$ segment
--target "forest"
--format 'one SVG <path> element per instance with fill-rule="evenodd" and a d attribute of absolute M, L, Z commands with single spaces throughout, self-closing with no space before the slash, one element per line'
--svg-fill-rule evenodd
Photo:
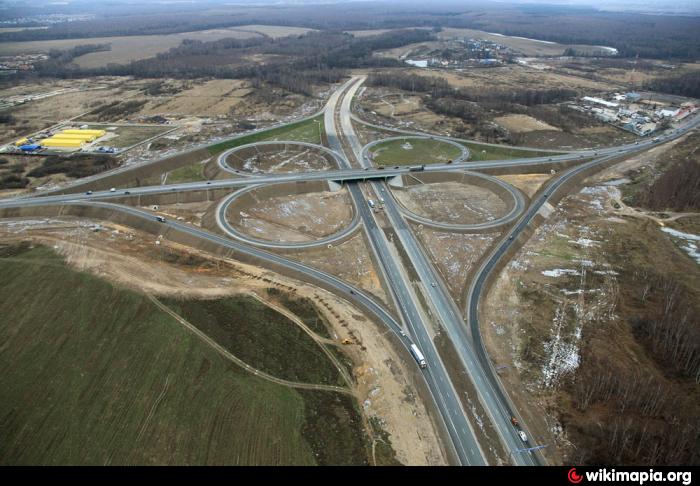
<path fill-rule="evenodd" d="M 422 29 L 392 31 L 382 35 L 363 38 L 356 38 L 349 34 L 336 31 L 310 32 L 301 36 L 292 36 L 278 39 L 266 38 L 257 38 L 245 40 L 233 39 L 224 39 L 208 42 L 186 40 L 180 45 L 153 58 L 135 61 L 125 65 L 109 65 L 103 68 L 82 69 L 70 62 L 71 54 L 67 53 L 37 64 L 35 74 L 21 73 L 18 75 L 66 78 L 108 75 L 131 76 L 142 78 L 199 78 L 203 77 L 249 79 L 256 85 L 265 82 L 279 86 L 292 92 L 310 95 L 314 84 L 337 82 L 345 76 L 345 69 L 358 68 L 400 66 L 401 62 L 390 58 L 376 57 L 372 55 L 377 50 L 394 48 L 413 43 L 432 40 L 436 37 L 431 31 Z M 254 55 L 264 60 L 254 63 L 248 62 L 247 58 Z M 66 63 L 56 62 L 61 59 L 68 59 Z M 87 46 L 94 49 L 100 46 Z"/>
<path fill-rule="evenodd" d="M 700 72 L 696 71 L 695 72 L 687 73 L 677 76 L 655 78 L 645 84 L 645 88 L 654 91 L 687 97 L 700 98 Z"/>
<path fill-rule="evenodd" d="M 477 29 L 509 35 L 526 37 L 567 44 L 583 44 L 615 47 L 622 57 L 693 59 L 700 57 L 700 31 L 697 17 L 608 12 L 592 9 L 561 6 L 512 5 L 490 2 L 450 2 L 445 0 L 431 3 L 407 2 L 399 3 L 383 2 L 342 3 L 318 5 L 251 6 L 231 5 L 224 9 L 203 3 L 200 8 L 185 4 L 163 6 L 156 12 L 154 6 L 133 6 L 117 15 L 102 14 L 91 20 L 52 24 L 46 28 L 0 33 L 0 42 L 134 35 L 164 34 L 256 24 L 296 26 L 324 30 L 390 29 L 440 26 Z"/>

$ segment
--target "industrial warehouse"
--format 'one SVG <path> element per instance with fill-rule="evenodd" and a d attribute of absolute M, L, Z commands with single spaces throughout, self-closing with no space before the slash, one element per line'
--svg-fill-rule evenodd
<path fill-rule="evenodd" d="M 106 135 L 106 130 L 79 128 L 77 129 L 64 129 L 52 134 L 48 135 L 43 138 L 37 137 L 37 141 L 28 138 L 24 138 L 16 141 L 14 145 L 21 151 L 25 153 L 36 153 L 43 149 L 68 151 L 79 150 L 85 145 L 93 142 Z"/>

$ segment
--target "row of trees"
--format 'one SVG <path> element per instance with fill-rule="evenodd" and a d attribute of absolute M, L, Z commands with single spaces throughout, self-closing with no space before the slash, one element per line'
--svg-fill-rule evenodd
<path fill-rule="evenodd" d="M 700 135 L 692 135 L 688 141 L 671 152 L 668 157 L 668 166 L 661 175 L 657 177 L 649 187 L 636 193 L 632 199 L 631 203 L 656 211 L 697 211 L 700 207 L 700 164 L 698 160 L 697 150 Z"/>
<path fill-rule="evenodd" d="M 687 97 L 700 98 L 700 72 L 696 71 L 677 76 L 656 78 L 646 83 L 645 87 L 650 90 L 665 93 Z"/>

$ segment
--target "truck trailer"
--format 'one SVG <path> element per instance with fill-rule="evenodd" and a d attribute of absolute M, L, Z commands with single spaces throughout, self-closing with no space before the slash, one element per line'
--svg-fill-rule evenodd
<path fill-rule="evenodd" d="M 420 368 L 425 368 L 427 367 L 427 363 L 422 353 L 419 349 L 415 344 L 411 344 L 410 349 L 411 353 L 418 364 Z"/>

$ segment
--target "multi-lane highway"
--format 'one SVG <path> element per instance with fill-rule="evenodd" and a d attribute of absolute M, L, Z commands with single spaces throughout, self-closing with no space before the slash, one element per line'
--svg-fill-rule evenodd
<path fill-rule="evenodd" d="M 385 199 L 385 208 L 388 219 L 422 284 L 422 291 L 428 301 L 431 312 L 450 338 L 464 367 L 468 374 L 483 406 L 506 449 L 510 451 L 522 448 L 522 442 L 510 421 L 511 416 L 510 409 L 493 388 L 499 384 L 492 381 L 482 368 L 471 345 L 462 316 L 439 275 L 401 215 L 398 205 L 392 196 Z M 516 464 L 529 465 L 538 464 L 534 455 L 516 455 L 511 458 Z M 341 114 L 348 122 L 343 125 L 348 130 L 353 130 L 350 115 L 350 102 L 342 104 Z M 380 182 L 372 182 L 376 194 L 391 194 L 385 184 Z M 369 160 L 361 156 L 360 163 L 365 166 L 369 166 Z M 422 339 L 421 344 L 432 348 L 432 344 Z M 427 329 L 430 325 L 424 321 L 419 324 Z M 417 334 L 428 334 L 419 330 Z"/>
<path fill-rule="evenodd" d="M 309 145 L 331 155 L 336 160 L 338 169 L 323 171 L 282 174 L 252 175 L 232 179 L 69 194 L 41 194 L 31 197 L 0 200 L 0 208 L 75 205 L 99 207 L 153 222 L 155 216 L 147 211 L 109 202 L 123 198 L 193 191 L 251 190 L 260 185 L 317 180 L 346 183 L 356 209 L 353 221 L 349 227 L 327 239 L 336 241 L 362 225 L 366 232 L 380 274 L 389 290 L 389 296 L 399 314 L 398 320 L 376 299 L 336 277 L 265 250 L 265 244 L 253 239 L 240 238 L 236 241 L 186 224 L 168 220 L 161 223 L 163 227 L 231 250 L 310 281 L 354 302 L 388 327 L 407 349 L 414 343 L 420 347 L 428 364 L 423 375 L 450 441 L 449 445 L 460 463 L 466 465 L 486 464 L 487 460 L 431 335 L 436 323 L 448 335 L 501 442 L 515 464 L 541 464 L 541 457 L 527 453 L 515 453 L 524 447 L 509 419 L 517 413 L 500 383 L 480 338 L 478 318 L 478 304 L 487 279 L 508 252 L 509 248 L 533 220 L 543 205 L 577 176 L 617 157 L 626 156 L 680 136 L 698 125 L 700 116 L 690 117 L 676 129 L 658 137 L 622 146 L 537 157 L 477 162 L 457 161 L 451 164 L 433 164 L 425 167 L 425 172 L 544 166 L 579 164 L 559 172 L 527 207 L 520 192 L 499 181 L 515 198 L 513 209 L 499 225 L 517 222 L 481 265 L 469 287 L 467 308 L 462 312 L 450 296 L 445 284 L 404 219 L 408 216 L 391 196 L 385 181 L 410 172 L 408 167 L 373 169 L 354 130 L 351 109 L 352 100 L 362 83 L 362 78 L 351 79 L 334 92 L 323 111 L 329 148 Z M 384 219 L 380 221 L 365 202 L 370 190 L 385 197 Z M 225 228 L 225 213 L 232 196 L 221 203 L 217 212 L 219 223 Z M 418 287 L 409 281 L 408 275 L 414 272 L 419 277 Z M 399 244 L 409 259 L 403 262 L 397 251 Z M 225 155 L 218 160 L 224 170 L 235 171 L 226 165 Z M 387 230 L 396 235 L 396 242 L 387 240 Z M 415 132 L 394 130 L 412 136 L 426 136 Z M 425 297 L 426 305 L 419 304 L 418 291 Z M 462 140 L 432 135 L 454 143 Z"/>
<path fill-rule="evenodd" d="M 419 347 L 430 364 L 424 371 L 426 381 L 436 406 L 439 411 L 455 452 L 462 465 L 483 465 L 487 463 L 478 440 L 463 408 L 457 391 L 453 384 L 431 337 L 425 321 L 424 313 L 418 308 L 418 301 L 413 290 L 407 280 L 398 257 L 392 250 L 384 232 L 379 226 L 365 199 L 361 189 L 356 182 L 349 182 L 348 187 L 364 224 L 375 259 L 387 281 L 391 293 L 410 337 Z M 348 116 L 351 100 L 360 84 L 359 79 L 352 79 L 347 92 L 340 91 L 339 96 L 331 100 L 326 115 L 326 130 L 329 146 L 339 153 L 346 152 L 348 159 L 357 161 L 361 151 L 361 147 Z M 344 158 L 342 164 L 350 168 L 350 162 Z M 338 109 L 338 98 L 344 94 L 342 103 Z M 335 121 L 340 118 L 340 131 Z"/>

